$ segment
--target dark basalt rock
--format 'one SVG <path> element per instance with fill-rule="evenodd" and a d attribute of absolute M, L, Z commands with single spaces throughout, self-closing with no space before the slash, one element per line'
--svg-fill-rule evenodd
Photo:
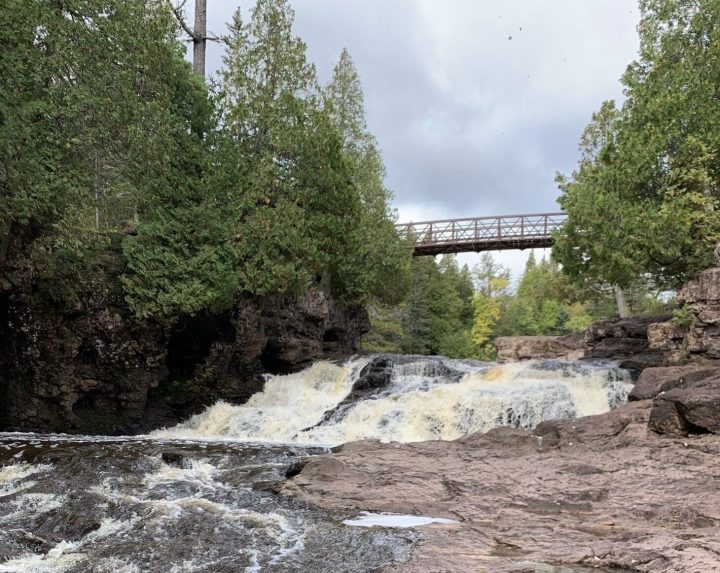
<path fill-rule="evenodd" d="M 684 435 L 691 433 L 720 433 L 720 376 L 715 376 L 705 379 L 695 380 L 658 396 L 654 399 L 648 424 L 651 429 L 659 433 L 667 434 Z"/>
<path fill-rule="evenodd" d="M 163 451 L 161 454 L 161 460 L 167 465 L 180 468 L 184 468 L 187 464 L 185 455 L 183 453 L 174 451 Z"/>
<path fill-rule="evenodd" d="M 647 340 L 647 331 L 650 324 L 666 321 L 670 318 L 667 314 L 662 316 L 642 317 L 603 320 L 593 323 L 585 332 L 585 340 L 590 346 L 607 339 L 638 339 Z"/>
<path fill-rule="evenodd" d="M 283 373 L 298 370 L 317 359 L 347 356 L 358 352 L 362 335 L 370 329 L 364 308 L 341 304 L 316 288 L 296 300 L 242 300 L 234 309 L 220 314 L 205 314 L 182 319 L 172 328 L 134 319 L 127 310 L 119 309 L 115 296 L 100 290 L 80 308 L 65 311 L 43 305 L 20 287 L 0 294 L 0 431 L 16 430 L 79 433 L 130 434 L 172 425 L 220 399 L 241 404 L 264 386 L 264 372 Z"/>
<path fill-rule="evenodd" d="M 720 368 L 706 367 L 691 364 L 680 366 L 647 368 L 640 375 L 628 398 L 631 401 L 650 399 L 654 398 L 661 393 L 714 376 L 720 375 Z"/>

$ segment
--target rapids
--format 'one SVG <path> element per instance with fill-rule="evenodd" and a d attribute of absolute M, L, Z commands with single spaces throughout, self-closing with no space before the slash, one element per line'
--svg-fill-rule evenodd
<path fill-rule="evenodd" d="M 396 357 L 387 368 L 384 386 L 372 393 L 348 402 L 347 398 L 360 382 L 370 358 L 358 358 L 339 366 L 324 360 L 297 374 L 268 377 L 263 391 L 253 396 L 246 404 L 237 406 L 221 402 L 176 427 L 154 433 L 156 437 L 194 439 L 227 439 L 259 443 L 279 443 L 303 445 L 336 445 L 359 439 L 411 442 L 440 439 L 451 440 L 476 432 L 499 426 L 530 428 L 545 420 L 600 414 L 625 401 L 632 386 L 629 373 L 610 365 L 547 361 L 499 365 L 468 360 L 455 360 L 437 357 Z"/>
<path fill-rule="evenodd" d="M 628 373 L 608 364 L 533 362 L 505 365 L 441 358 L 387 356 L 354 358 L 343 364 L 320 362 L 301 372 L 284 376 L 268 376 L 264 389 L 243 405 L 220 403 L 178 425 L 145 436 L 115 437 L 0 433 L 0 573 L 35 573 L 334 572 L 368 572 L 408 558 L 418 536 L 413 529 L 391 529 L 386 524 L 429 523 L 438 520 L 420 516 L 373 517 L 381 527 L 363 527 L 368 521 L 356 513 L 328 513 L 276 494 L 277 484 L 296 473 L 306 459 L 327 451 L 327 447 L 362 438 L 392 441 L 450 440 L 500 425 L 531 427 L 544 420 L 598 414 L 623 403 L 632 384 Z"/>

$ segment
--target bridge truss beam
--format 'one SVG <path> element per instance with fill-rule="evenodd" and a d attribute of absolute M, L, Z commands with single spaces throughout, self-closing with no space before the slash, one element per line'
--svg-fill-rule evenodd
<path fill-rule="evenodd" d="M 561 227 L 565 219 L 565 213 L 556 213 L 534 214 L 440 220 L 395 225 L 399 234 L 414 241 L 414 256 L 423 256 L 452 253 L 551 247 L 553 240 L 553 232 Z"/>

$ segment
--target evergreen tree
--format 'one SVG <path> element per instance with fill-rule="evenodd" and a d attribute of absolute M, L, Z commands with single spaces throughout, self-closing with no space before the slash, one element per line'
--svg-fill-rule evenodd
<path fill-rule="evenodd" d="M 569 219 L 557 236 L 554 254 L 568 273 L 579 281 L 604 282 L 626 288 L 639 278 L 648 276 L 662 287 L 676 287 L 711 263 L 713 248 L 720 238 L 720 218 L 717 213 L 720 199 L 720 133 L 715 127 L 720 120 L 720 101 L 717 97 L 720 74 L 720 58 L 716 57 L 720 30 L 720 4 L 715 0 L 641 0 L 640 57 L 630 65 L 623 78 L 626 99 L 620 110 L 611 102 L 604 104 L 587 129 L 581 141 L 582 158 L 572 177 L 559 177 L 562 194 L 560 202 Z"/>
<path fill-rule="evenodd" d="M 391 321 L 385 320 L 373 325 L 373 330 L 369 338 L 375 349 L 390 345 L 395 338 L 398 331 L 402 333 L 398 347 L 403 353 L 418 354 L 439 354 L 452 357 L 465 357 L 473 355 L 474 350 L 469 337 L 473 317 L 467 310 L 471 304 L 472 284 L 467 270 L 459 268 L 454 257 L 446 255 L 437 262 L 431 257 L 417 257 L 412 261 L 409 293 L 397 316 Z"/>
<path fill-rule="evenodd" d="M 359 197 L 361 205 L 358 222 L 355 229 L 356 253 L 357 260 L 351 263 L 357 271 L 354 277 L 355 289 L 358 296 L 365 292 L 378 302 L 388 304 L 397 304 L 405 295 L 409 279 L 410 245 L 396 234 L 394 214 L 390 210 L 391 193 L 384 186 L 385 168 L 375 139 L 367 129 L 364 104 L 364 97 L 359 76 L 348 51 L 344 49 L 334 70 L 332 79 L 324 91 L 325 108 L 342 137 L 344 150 L 351 166 L 352 180 Z"/>
<path fill-rule="evenodd" d="M 99 266 L 106 263 L 105 251 L 121 230 L 145 216 L 162 186 L 171 186 L 182 177 L 168 158 L 184 152 L 185 133 L 194 119 L 185 106 L 197 92 L 187 85 L 181 45 L 176 41 L 176 25 L 166 2 L 138 0 L 107 0 L 60 3 L 11 0 L 0 5 L 0 20 L 3 49 L 0 53 L 0 70 L 3 80 L 0 92 L 0 148 L 5 159 L 0 170 L 0 272 L 23 272 L 34 280 L 35 288 L 55 302 L 74 306 L 80 303 L 78 291 L 94 277 L 102 274 Z"/>
<path fill-rule="evenodd" d="M 363 285 L 358 283 L 357 251 L 360 247 L 355 231 L 361 212 L 361 204 L 352 183 L 352 171 L 343 151 L 342 139 L 323 109 L 313 66 L 306 61 L 304 43 L 292 34 L 293 12 L 286 0 L 259 0 L 247 24 L 243 24 L 239 10 L 234 16 L 222 73 L 223 85 L 220 101 L 225 138 L 221 145 L 225 171 L 221 176 L 231 202 L 235 207 L 236 234 L 235 241 L 242 291 L 253 294 L 299 293 L 320 276 L 328 277 L 334 291 L 345 300 L 362 299 Z"/>
<path fill-rule="evenodd" d="M 427 257 L 418 257 L 412 260 L 410 285 L 402 317 L 402 324 L 403 338 L 401 342 L 401 348 L 404 353 L 415 354 L 433 354 L 431 337 L 432 323 L 431 288 L 433 282 L 437 280 L 437 267 L 434 259 Z"/>

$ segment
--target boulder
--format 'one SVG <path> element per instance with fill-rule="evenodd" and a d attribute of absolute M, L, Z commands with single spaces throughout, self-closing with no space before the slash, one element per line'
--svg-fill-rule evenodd
<path fill-rule="evenodd" d="M 584 354 L 582 336 L 530 336 L 498 337 L 495 342 L 499 362 L 510 362 L 534 359 L 565 359 L 570 360 L 582 358 Z"/>
<path fill-rule="evenodd" d="M 720 375 L 694 381 L 659 395 L 654 400 L 648 425 L 653 431 L 665 434 L 686 435 L 690 433 L 720 433 Z"/>
<path fill-rule="evenodd" d="M 716 267 L 703 271 L 698 278 L 690 281 L 684 286 L 678 294 L 678 300 L 687 304 L 702 302 L 720 302 L 720 268 Z"/>
<path fill-rule="evenodd" d="M 638 317 L 618 319 L 609 319 L 596 322 L 589 326 L 585 332 L 585 342 L 589 345 L 593 345 L 606 339 L 638 339 L 647 340 L 648 336 L 648 328 L 654 323 L 667 321 L 670 317 L 668 316 L 653 316 L 651 317 Z"/>
<path fill-rule="evenodd" d="M 691 364 L 682 366 L 660 367 L 651 367 L 643 370 L 628 397 L 629 401 L 635 401 L 655 398 L 661 393 L 706 379 L 710 377 L 720 375 L 720 367 L 710 367 Z"/>

